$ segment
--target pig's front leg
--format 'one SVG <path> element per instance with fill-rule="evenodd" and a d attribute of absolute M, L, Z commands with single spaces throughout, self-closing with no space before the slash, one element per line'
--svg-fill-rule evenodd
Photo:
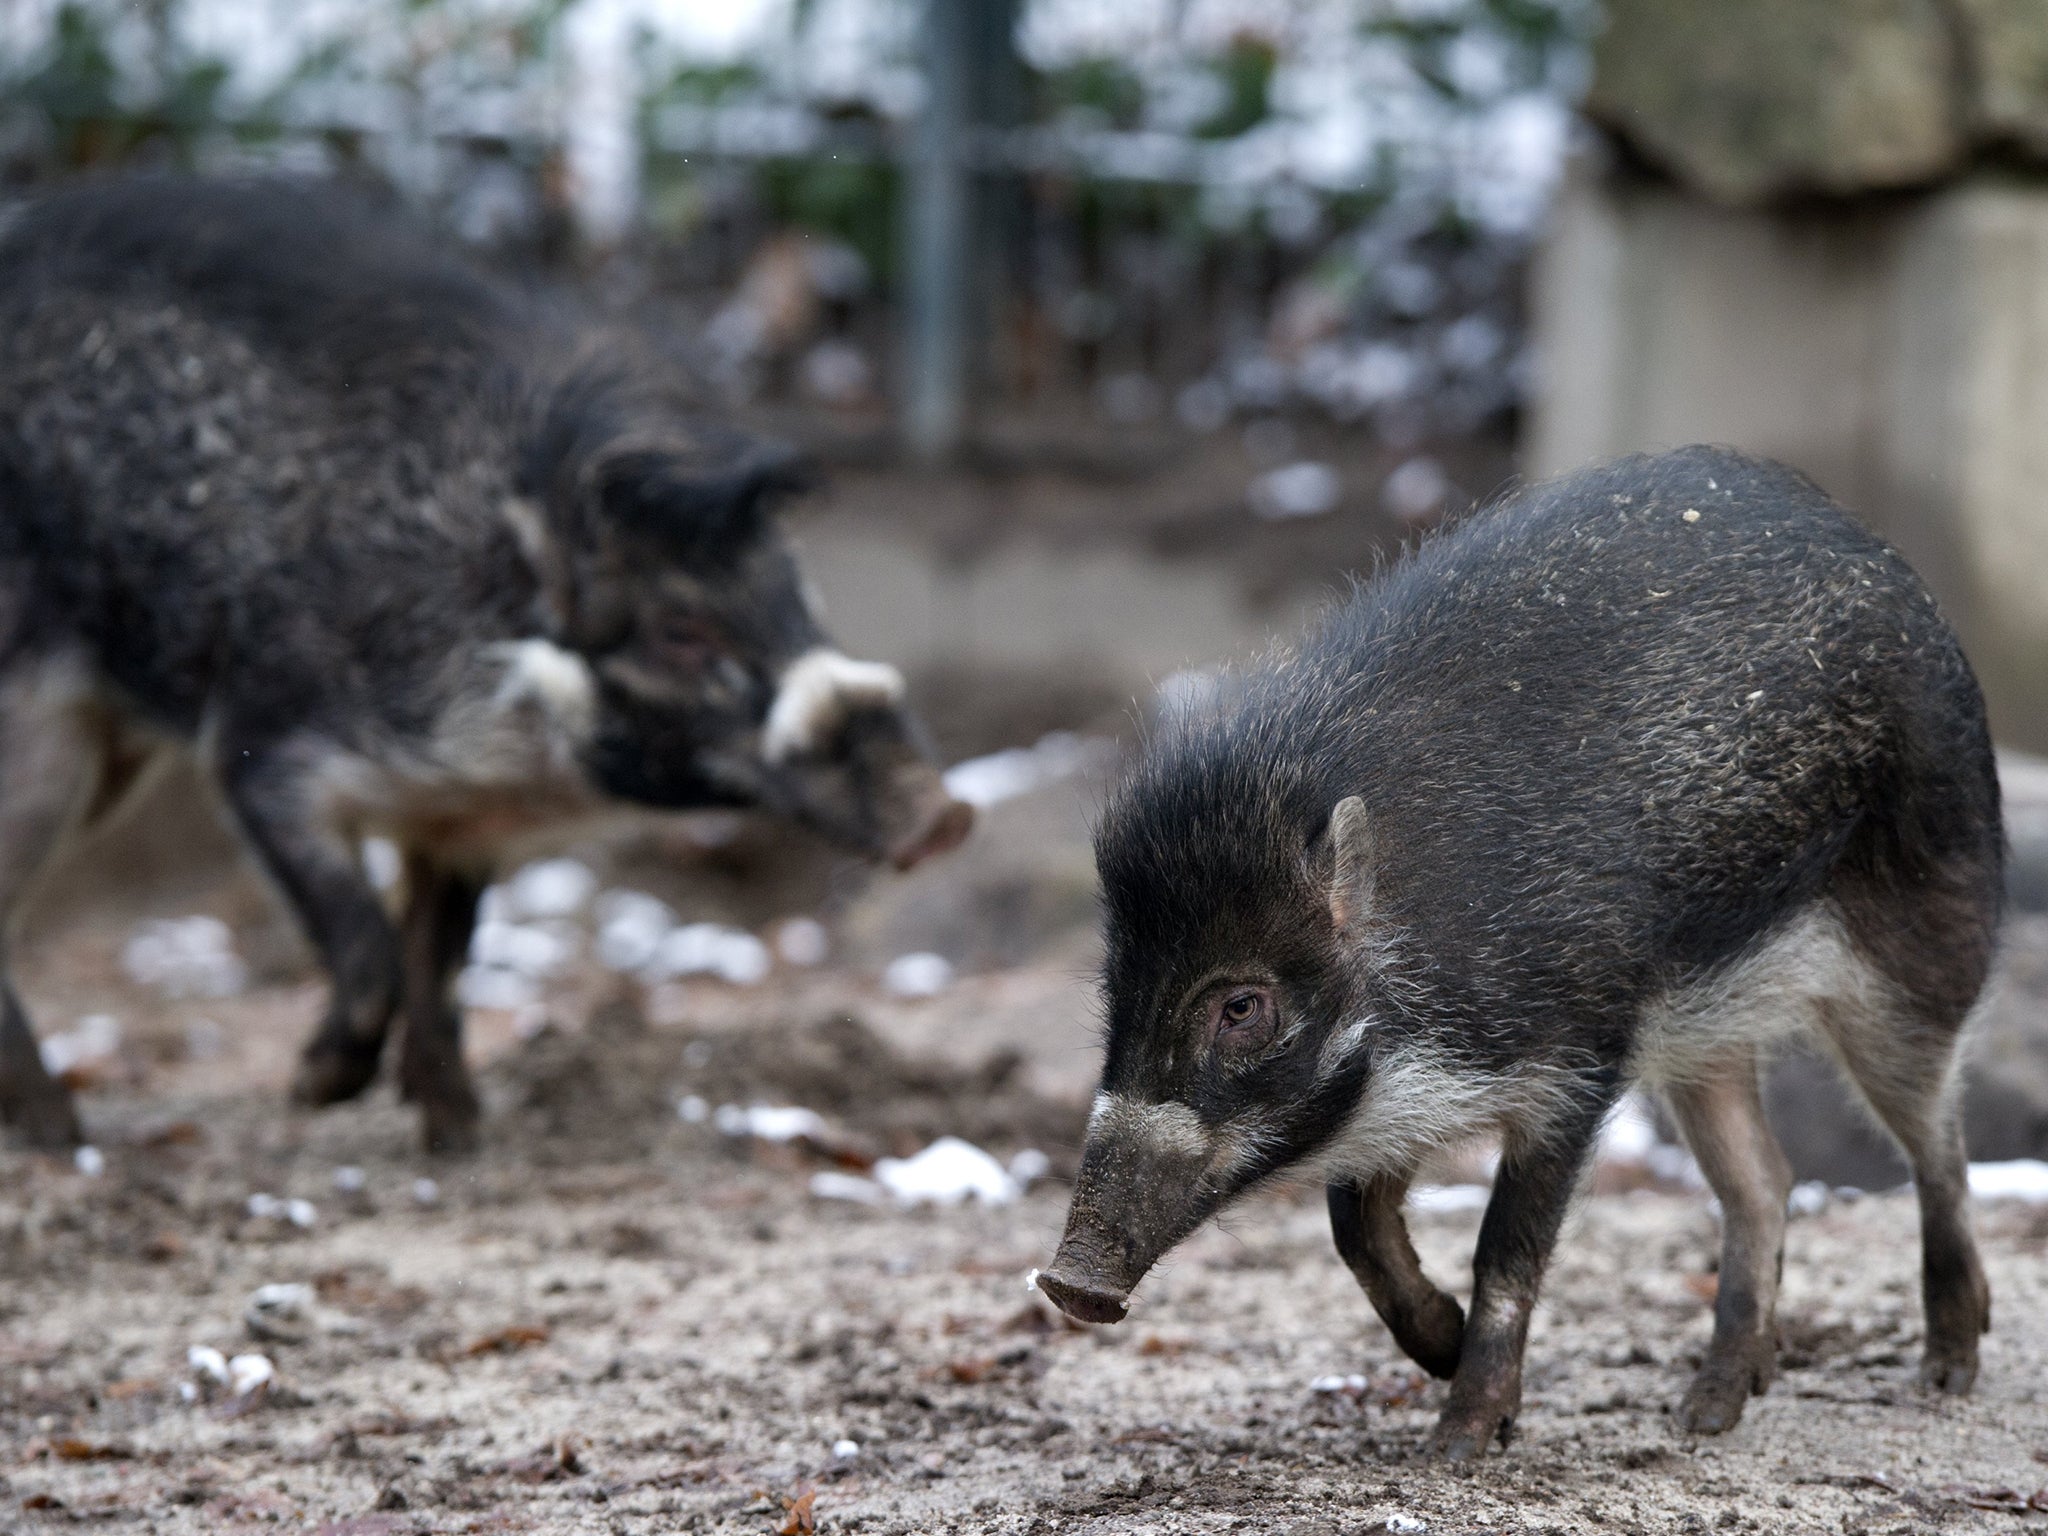
<path fill-rule="evenodd" d="M 1335 1246 L 1402 1350 L 1432 1375 L 1449 1379 L 1457 1369 L 1466 1319 L 1457 1302 L 1431 1282 L 1423 1272 L 1401 1210 L 1413 1173 L 1379 1176 L 1360 1183 L 1331 1183 L 1326 1190 Z"/>
<path fill-rule="evenodd" d="M 316 771 L 273 747 L 229 748 L 221 775 L 222 790 L 251 845 L 287 899 L 330 973 L 332 992 L 327 1015 L 304 1050 L 292 1091 L 298 1102 L 318 1106 L 356 1097 L 374 1078 L 399 989 L 399 949 L 393 926 L 361 868 L 353 843 L 319 817 L 313 781 Z"/>
<path fill-rule="evenodd" d="M 11 986 L 0 980 L 0 1124 L 14 1129 L 30 1148 L 59 1152 L 79 1145 L 85 1137 L 68 1088 L 46 1069 L 28 1018 Z"/>
<path fill-rule="evenodd" d="M 1496 1436 L 1506 1442 L 1520 1406 L 1522 1361 L 1532 1312 L 1547 1262 L 1610 1097 L 1604 1094 L 1594 1101 L 1574 1105 L 1562 1123 L 1552 1121 L 1526 1142 L 1510 1133 L 1477 1241 L 1474 1292 L 1448 1402 L 1430 1439 L 1430 1454 L 1459 1462 L 1483 1454 Z"/>
<path fill-rule="evenodd" d="M 463 1059 L 460 1010 L 452 994 L 452 980 L 468 952 L 482 886 L 482 881 L 415 852 L 406 858 L 407 905 L 403 920 L 403 1033 L 399 1083 L 404 1097 L 420 1105 L 424 1143 L 429 1152 L 461 1155 L 474 1151 L 478 1143 L 480 1104 Z"/>

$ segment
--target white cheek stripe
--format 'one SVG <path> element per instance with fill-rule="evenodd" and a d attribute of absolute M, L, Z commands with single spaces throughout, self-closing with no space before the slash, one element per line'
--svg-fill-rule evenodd
<path fill-rule="evenodd" d="M 534 503 L 524 497 L 510 496 L 502 502 L 501 511 L 527 559 L 537 563 L 546 552 L 546 532 L 542 513 Z"/>
<path fill-rule="evenodd" d="M 528 638 L 494 647 L 506 664 L 495 700 L 501 709 L 536 702 L 550 717 L 576 734 L 588 733 L 595 720 L 595 682 L 589 666 L 579 655 L 544 639 Z"/>
<path fill-rule="evenodd" d="M 1087 1129 L 1091 1136 L 1102 1134 L 1135 1141 L 1159 1155 L 1205 1157 L 1212 1153 L 1214 1138 L 1195 1110 L 1175 1100 L 1146 1105 L 1111 1093 L 1097 1093 Z"/>
<path fill-rule="evenodd" d="M 1317 1078 L 1321 1080 L 1332 1076 L 1344 1068 L 1365 1045 L 1367 1036 L 1377 1023 L 1377 1019 L 1366 1017 L 1355 1020 L 1329 1037 L 1321 1049 L 1317 1067 Z"/>
<path fill-rule="evenodd" d="M 854 709 L 897 704 L 905 692 L 901 672 L 888 664 L 856 660 L 822 646 L 803 654 L 784 671 L 763 729 L 761 749 L 764 758 L 773 764 L 825 743 Z"/>

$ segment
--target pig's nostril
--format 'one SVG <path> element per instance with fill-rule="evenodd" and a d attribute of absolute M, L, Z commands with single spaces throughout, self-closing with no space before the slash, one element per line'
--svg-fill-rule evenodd
<path fill-rule="evenodd" d="M 1062 1278 L 1056 1271 L 1039 1271 L 1035 1277 L 1036 1287 L 1067 1315 L 1079 1321 L 1103 1324 L 1121 1322 L 1128 1313 L 1128 1303 L 1125 1296 L 1098 1284 Z"/>
<path fill-rule="evenodd" d="M 924 828 L 892 856 L 897 868 L 906 870 L 928 858 L 949 852 L 965 840 L 973 825 L 974 813 L 973 808 L 964 802 L 949 800 Z"/>

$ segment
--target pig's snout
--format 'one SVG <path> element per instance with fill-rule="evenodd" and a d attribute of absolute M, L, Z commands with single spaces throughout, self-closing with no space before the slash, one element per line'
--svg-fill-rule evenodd
<path fill-rule="evenodd" d="M 957 847 L 973 828 L 974 810 L 947 792 L 921 727 L 902 705 L 903 680 L 892 666 L 852 660 L 822 645 L 804 654 L 786 669 L 761 730 L 761 757 L 768 772 L 768 796 L 823 833 L 867 855 L 905 869 Z"/>
<path fill-rule="evenodd" d="M 1077 1190 L 1077 1203 L 1052 1264 L 1035 1275 L 1035 1286 L 1068 1316 L 1089 1323 L 1109 1324 L 1122 1321 L 1127 1316 L 1129 1295 L 1163 1251 L 1183 1233 L 1174 1229 L 1166 1242 L 1139 1222 L 1118 1222 L 1080 1204 L 1085 1190 Z"/>
<path fill-rule="evenodd" d="M 973 808 L 966 802 L 945 798 L 927 820 L 889 852 L 889 858 L 898 870 L 907 870 L 928 859 L 951 851 L 959 846 L 970 833 L 975 819 Z"/>
<path fill-rule="evenodd" d="M 1128 1313 L 1127 1293 L 1115 1291 L 1099 1280 L 1063 1272 L 1057 1259 L 1053 1267 L 1037 1272 L 1034 1282 L 1038 1289 L 1064 1313 L 1078 1321 L 1100 1324 L 1111 1324 L 1122 1321 Z"/>
<path fill-rule="evenodd" d="M 1153 1265 L 1217 1207 L 1217 1191 L 1207 1176 L 1215 1151 L 1211 1135 L 1186 1105 L 1138 1103 L 1106 1093 L 1098 1098 L 1062 1240 L 1052 1263 L 1035 1277 L 1038 1289 L 1071 1318 L 1092 1323 L 1115 1323 L 1126 1317 L 1129 1296 Z"/>

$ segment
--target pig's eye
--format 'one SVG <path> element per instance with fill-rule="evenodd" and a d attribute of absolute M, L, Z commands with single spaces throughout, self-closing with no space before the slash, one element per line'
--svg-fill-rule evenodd
<path fill-rule="evenodd" d="M 1211 1034 L 1218 1050 L 1233 1054 L 1261 1049 L 1272 1040 L 1276 1026 L 1275 1011 L 1271 995 L 1263 989 L 1248 988 L 1224 994 L 1211 1004 Z"/>
<path fill-rule="evenodd" d="M 707 626 L 698 621 L 687 619 L 666 619 L 652 625 L 652 639 L 656 648 L 672 663 L 695 668 L 707 666 L 717 654 L 715 637 Z"/>

